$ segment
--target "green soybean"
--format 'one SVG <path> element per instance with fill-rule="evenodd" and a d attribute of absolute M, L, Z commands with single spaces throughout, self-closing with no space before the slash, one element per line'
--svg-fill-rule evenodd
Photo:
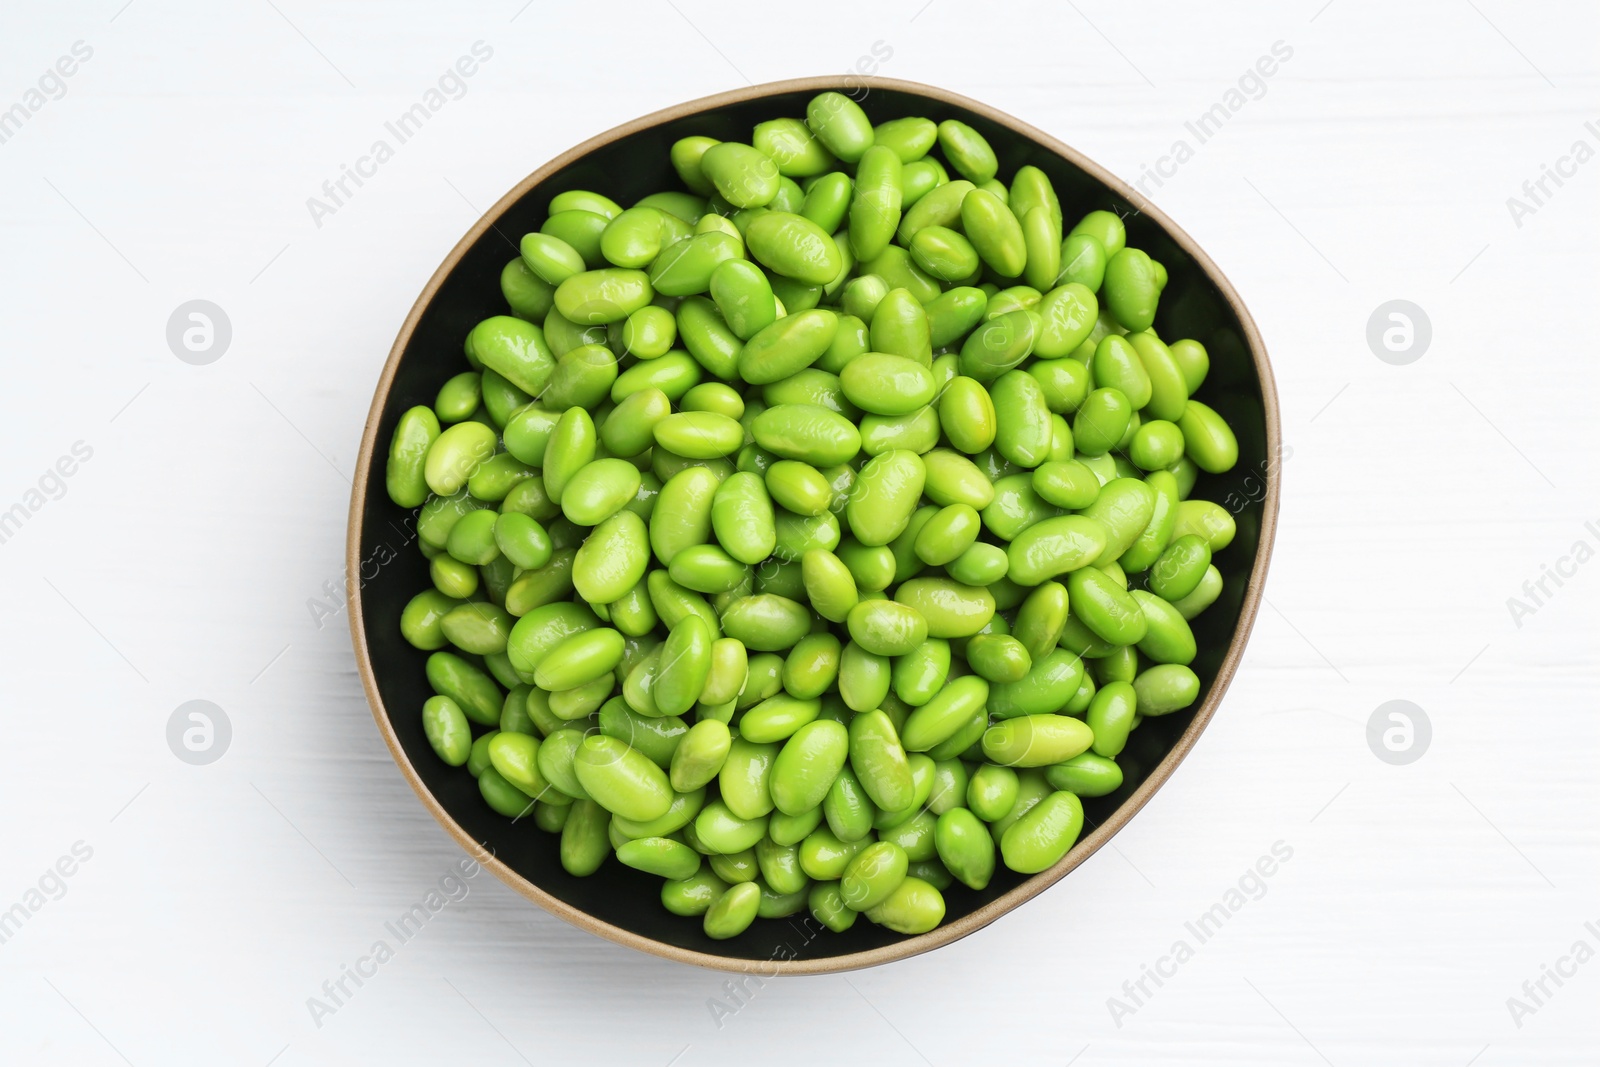
<path fill-rule="evenodd" d="M 819 141 L 834 155 L 846 163 L 857 163 L 874 142 L 874 130 L 865 113 L 855 101 L 837 92 L 824 92 L 816 96 L 808 103 L 806 111 L 806 125 Z"/>
<path fill-rule="evenodd" d="M 1213 558 L 1240 534 L 1239 506 L 1193 497 L 1200 478 L 1238 466 L 1240 439 L 1204 394 L 1211 358 L 1197 340 L 1163 341 L 1152 329 L 1169 275 L 1110 210 L 1091 211 L 1065 231 L 1061 199 L 1044 170 L 1025 165 L 1006 175 L 981 129 L 950 117 L 871 120 L 848 95 L 823 92 L 798 116 L 766 117 L 743 143 L 692 134 L 670 144 L 669 161 L 685 188 L 617 204 L 606 185 L 560 192 L 496 277 L 507 313 L 464 323 L 463 356 L 394 421 L 384 480 L 392 504 L 410 509 L 431 585 L 399 608 L 402 639 L 427 653 L 423 733 L 440 761 L 468 768 L 490 810 L 561 836 L 555 852 L 566 873 L 591 876 L 614 851 L 622 865 L 662 879 L 661 904 L 721 939 L 805 909 L 827 930 L 848 930 L 859 915 L 898 934 L 926 933 L 944 919 L 947 888 L 988 889 L 997 866 L 1032 875 L 1060 863 L 1083 831 L 1082 798 L 1121 795 L 1131 732 L 1144 717 L 1180 713 L 1199 700 L 1201 647 L 1190 621 L 1230 593 Z"/>
<path fill-rule="evenodd" d="M 448 696 L 435 695 L 424 702 L 422 712 L 424 732 L 430 745 L 442 761 L 451 766 L 462 766 L 467 762 L 472 744 L 470 729 L 466 716 L 459 705 Z"/>
<path fill-rule="evenodd" d="M 951 163 L 963 177 L 977 184 L 981 184 L 992 180 L 997 173 L 998 163 L 994 150 L 983 136 L 969 125 L 953 119 L 946 119 L 937 126 L 938 143 Z"/>
<path fill-rule="evenodd" d="M 1030 874 L 1048 869 L 1065 856 L 1081 832 L 1084 819 L 1082 804 L 1077 795 L 1069 792 L 1057 791 L 1039 801 L 1025 814 L 1005 830 L 1000 842 L 1001 855 L 1007 867 L 1019 873 Z"/>
<path fill-rule="evenodd" d="M 761 899 L 761 889 L 752 881 L 729 886 L 704 914 L 703 929 L 707 936 L 720 941 L 734 937 L 744 932 L 756 918 Z"/>

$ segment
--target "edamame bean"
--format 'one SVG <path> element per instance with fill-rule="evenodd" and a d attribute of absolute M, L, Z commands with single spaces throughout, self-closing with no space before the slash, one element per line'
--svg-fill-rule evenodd
<path fill-rule="evenodd" d="M 752 263 L 741 259 L 729 259 L 720 263 L 711 274 L 709 282 L 711 296 L 729 329 L 741 340 L 747 340 L 776 320 L 777 308 L 770 284 L 765 274 Z M 758 233 L 766 241 L 768 230 L 764 227 Z"/>
<path fill-rule="evenodd" d="M 807 104 L 806 125 L 825 148 L 845 163 L 856 163 L 874 143 L 874 130 L 863 110 L 854 100 L 837 92 L 824 92 L 815 97 Z"/>
<path fill-rule="evenodd" d="M 493 455 L 498 444 L 497 436 L 492 428 L 481 423 L 469 421 L 450 426 L 434 438 L 426 453 L 424 473 L 428 489 L 440 496 L 448 496 L 460 490 L 478 467 Z"/>
<path fill-rule="evenodd" d="M 991 687 L 988 704 L 990 713 L 995 719 L 1007 719 L 1025 715 L 1047 714 L 1063 710 L 1081 684 L 1086 671 L 1079 655 L 1064 647 L 1050 650 L 1034 662 L 1027 673 L 1017 681 L 998 684 Z"/>
<path fill-rule="evenodd" d="M 849 227 L 850 243 L 857 260 L 869 260 L 880 254 L 894 237 L 901 219 L 902 192 L 902 163 L 897 153 L 890 147 L 872 145 L 861 154 L 857 167 L 853 197 L 849 210 Z"/>
<path fill-rule="evenodd" d="M 513 785 L 491 766 L 484 766 L 477 776 L 480 794 L 491 809 L 506 817 L 516 819 L 532 811 L 536 802 Z"/>
<path fill-rule="evenodd" d="M 765 476 L 765 485 L 774 500 L 788 511 L 805 516 L 816 516 L 828 511 L 832 503 L 833 492 L 830 483 L 813 467 L 793 460 L 778 460 L 769 467 Z"/>
<path fill-rule="evenodd" d="M 650 556 L 649 536 L 644 521 L 631 511 L 625 509 L 608 517 L 593 529 L 573 556 L 570 568 L 571 582 L 580 595 L 590 604 L 608 604 L 621 598 L 645 576 Z"/>
<path fill-rule="evenodd" d="M 732 853 L 712 852 L 709 857 L 709 867 L 724 881 L 733 885 L 756 882 L 759 876 L 759 865 L 756 858 L 754 848 L 748 848 Z"/>
<path fill-rule="evenodd" d="M 1043 799 L 1004 831 L 1000 843 L 1001 855 L 1008 868 L 1019 873 L 1030 874 L 1048 869 L 1065 856 L 1081 832 L 1084 818 L 1082 805 L 1077 795 L 1058 790 Z"/>
<path fill-rule="evenodd" d="M 656 444 L 675 455 L 690 459 L 718 459 L 734 454 L 744 443 L 744 431 L 736 419 L 716 412 L 685 410 L 667 416 L 656 423 L 653 431 Z"/>
<path fill-rule="evenodd" d="M 905 450 L 919 455 L 930 450 L 938 443 L 939 425 L 934 408 L 930 405 L 908 414 L 898 416 L 866 415 L 861 419 L 862 451 L 872 456 L 893 450 Z"/>
<path fill-rule="evenodd" d="M 553 789 L 540 772 L 537 765 L 537 756 L 541 742 L 528 734 L 500 731 L 488 744 L 487 751 L 492 768 L 507 782 L 530 798 L 537 799 L 548 798 Z"/>
<path fill-rule="evenodd" d="M 753 147 L 735 142 L 721 142 L 708 148 L 701 156 L 699 162 L 701 174 L 710 181 L 716 192 L 733 205 L 740 208 L 761 207 L 771 202 L 779 193 L 779 171 L 772 159 Z"/>
<path fill-rule="evenodd" d="M 970 126 L 957 120 L 947 118 L 936 127 L 938 142 L 946 157 L 963 177 L 977 184 L 981 184 L 994 179 L 998 169 L 998 162 L 994 151 L 983 136 Z"/>
<path fill-rule="evenodd" d="M 1033 664 L 1028 649 L 1015 637 L 998 634 L 981 634 L 972 638 L 966 649 L 967 661 L 978 675 L 988 681 L 997 684 L 1020 681 L 1028 672 Z"/>
<path fill-rule="evenodd" d="M 844 767 L 837 775 L 821 805 L 829 830 L 843 843 L 857 843 L 863 847 L 868 843 L 878 811 L 865 792 L 853 770 Z"/>
<path fill-rule="evenodd" d="M 1169 353 L 1182 372 L 1188 392 L 1191 395 L 1196 392 L 1204 381 L 1209 370 L 1209 357 L 1206 349 L 1200 342 L 1190 339 L 1180 339 L 1169 346 Z"/>
<path fill-rule="evenodd" d="M 1062 574 L 1073 572 L 1094 562 L 1105 552 L 1109 536 L 1105 525 L 1092 516 L 1074 515 L 1043 519 L 1018 532 L 1007 551 L 1009 563 L 1008 577 L 1019 585 L 1032 586 Z"/>
<path fill-rule="evenodd" d="M 845 904 L 837 882 L 816 882 L 810 888 L 807 899 L 807 905 L 813 917 L 826 928 L 836 933 L 842 933 L 852 927 L 859 913 Z"/>
<path fill-rule="evenodd" d="M 1072 425 L 1072 435 L 1077 451 L 1085 456 L 1101 456 L 1108 452 L 1120 442 L 1136 414 L 1128 397 L 1116 388 L 1105 387 L 1092 390 L 1077 410 Z"/>
<path fill-rule="evenodd" d="M 846 516 L 856 540 L 869 547 L 887 544 L 904 532 L 923 488 L 926 472 L 922 460 L 916 453 L 906 450 L 890 450 L 876 456 L 865 465 L 852 487 L 846 509 Z"/>
<path fill-rule="evenodd" d="M 629 841 L 616 849 L 617 859 L 626 865 L 669 880 L 681 880 L 689 878 L 701 868 L 701 856 L 687 845 L 660 836 Z"/>
<path fill-rule="evenodd" d="M 576 688 L 610 673 L 621 659 L 624 647 L 624 638 L 620 633 L 608 627 L 598 627 L 576 633 L 566 638 L 543 656 L 534 672 L 535 684 L 548 693 Z"/>
<path fill-rule="evenodd" d="M 783 687 L 790 695 L 803 700 L 816 699 L 832 689 L 837 679 L 841 649 L 839 639 L 829 632 L 813 632 L 800 639 L 786 656 L 782 676 Z"/>
<path fill-rule="evenodd" d="M 800 843 L 800 864 L 806 874 L 819 881 L 837 881 L 853 858 L 873 842 L 867 836 L 850 842 L 841 841 L 828 826 L 819 826 Z"/>
<path fill-rule="evenodd" d="M 427 699 L 423 704 L 422 717 L 425 736 L 440 759 L 450 766 L 462 766 L 467 762 L 472 745 L 472 739 L 466 715 L 458 704 L 448 696 L 437 695 Z"/>
<path fill-rule="evenodd" d="M 964 638 L 980 632 L 994 615 L 997 605 L 993 594 L 986 588 L 964 586 L 957 582 L 941 578 L 916 578 L 905 582 L 896 590 L 895 601 L 910 608 L 925 622 L 928 635 L 935 638 Z"/>
<path fill-rule="evenodd" d="M 920 117 L 905 117 L 886 121 L 875 126 L 875 144 L 892 148 L 903 163 L 909 163 L 922 159 L 935 143 L 937 136 L 937 126 L 928 119 Z"/>
<path fill-rule="evenodd" d="M 1000 375 L 989 388 L 998 420 L 994 448 L 1003 458 L 1023 469 L 1035 468 L 1049 458 L 1052 434 L 1051 414 L 1046 404 L 1044 393 L 1037 380 L 1025 371 L 1011 370 Z"/>
<path fill-rule="evenodd" d="M 900 742 L 907 751 L 922 752 L 930 750 L 956 733 L 985 705 L 990 693 L 990 685 L 981 676 L 969 675 L 954 680 L 929 701 L 913 711 L 900 732 Z"/>
<path fill-rule="evenodd" d="M 1122 752 L 1134 723 L 1134 718 L 1137 711 L 1135 689 L 1126 681 L 1113 681 L 1101 687 L 1091 700 L 1084 719 L 1093 733 L 1092 751 L 1099 756 L 1113 758 Z"/>
<path fill-rule="evenodd" d="M 887 841 L 879 841 L 870 845 L 854 856 L 846 867 L 839 884 L 841 895 L 846 905 L 858 911 L 867 911 L 885 901 L 906 878 L 909 861 L 905 850 L 898 845 Z"/>
<path fill-rule="evenodd" d="M 641 483 L 639 468 L 623 459 L 595 459 L 578 469 L 563 488 L 560 506 L 565 517 L 581 526 L 596 526 L 622 509 L 637 493 Z M 543 564 L 525 564 L 518 562 L 519 566 L 529 567 Z"/>
<path fill-rule="evenodd" d="M 1184 500 L 1177 507 L 1173 535 L 1174 539 L 1190 535 L 1196 535 L 1204 539 L 1213 555 L 1227 547 L 1233 540 L 1237 528 L 1234 518 L 1226 509 L 1212 501 L 1198 500 Z"/>
<path fill-rule="evenodd" d="M 1175 603 L 1192 593 L 1200 583 L 1211 561 L 1211 550 L 1207 541 L 1195 533 L 1174 538 L 1150 569 L 1149 585 L 1152 591 L 1167 601 Z"/>
<path fill-rule="evenodd" d="M 769 836 L 755 846 L 756 859 L 762 878 L 773 893 L 785 895 L 799 893 L 808 888 L 810 880 L 799 864 L 799 850 L 796 842 L 788 845 L 780 845 Z"/>
<path fill-rule="evenodd" d="M 1238 443 L 1230 427 L 1213 409 L 1197 400 L 1189 399 L 1177 424 L 1182 434 L 1186 454 L 1200 469 L 1209 473 L 1222 473 L 1233 468 L 1238 458 Z"/>
<path fill-rule="evenodd" d="M 619 739 L 593 734 L 584 740 L 574 759 L 574 767 L 579 783 L 606 810 L 631 820 L 646 821 L 665 815 L 672 804 L 673 792 L 665 773 L 645 756 Z"/>
<path fill-rule="evenodd" d="M 427 458 L 441 431 L 438 419 L 429 407 L 415 406 L 402 414 L 393 433 L 386 469 L 386 488 L 393 502 L 404 508 L 418 507 L 426 500 L 430 487 L 425 475 Z"/>
<path fill-rule="evenodd" d="M 452 698 L 469 719 L 482 725 L 498 725 L 503 700 L 499 687 L 487 674 L 462 658 L 451 653 L 440 651 L 430 655 L 426 664 L 426 679 L 437 694 Z"/>
<path fill-rule="evenodd" d="M 978 251 L 964 235 L 948 227 L 931 225 L 922 227 L 910 243 L 910 252 L 915 263 L 933 277 L 945 282 L 956 282 L 969 278 L 978 271 L 981 265 Z"/>
<path fill-rule="evenodd" d="M 852 640 L 866 651 L 885 656 L 905 655 L 929 636 L 928 622 L 916 608 L 895 601 L 871 600 L 859 603 L 848 614 L 846 622 Z"/>
<path fill-rule="evenodd" d="M 831 233 L 838 230 L 846 216 L 853 193 L 853 183 L 848 175 L 840 171 L 833 171 L 818 178 L 807 191 L 799 212 L 826 232 Z"/>
<path fill-rule="evenodd" d="M 983 752 L 986 758 L 1001 765 L 1017 767 L 1041 767 L 1061 762 L 1089 749 L 1094 737 L 1092 730 L 1082 721 L 1060 715 L 1036 714 L 1007 719 L 985 730 L 982 741 Z"/>
<path fill-rule="evenodd" d="M 1188 707 L 1199 695 L 1199 679 L 1189 667 L 1179 664 L 1160 664 L 1147 669 L 1134 679 L 1133 685 L 1137 698 L 1137 709 L 1140 715 L 1151 716 L 1164 715 Z"/>
<path fill-rule="evenodd" d="M 718 230 L 711 230 L 678 240 L 666 246 L 651 263 L 647 272 L 647 280 L 656 293 L 670 297 L 684 297 L 708 292 L 712 275 L 722 262 L 740 258 L 744 250 L 742 240 L 737 236 Z M 678 327 L 680 333 L 687 334 L 680 305 Z"/>
<path fill-rule="evenodd" d="M 687 615 L 673 626 L 662 648 L 660 664 L 655 676 L 652 696 L 659 711 L 667 715 L 679 715 L 688 711 L 699 700 L 710 672 L 713 636 L 706 622 L 696 615 Z"/>
<path fill-rule="evenodd" d="M 1058 279 L 1061 283 L 1077 283 L 1092 292 L 1098 291 L 1103 282 L 1108 257 L 1104 247 L 1098 237 L 1085 233 L 1074 233 L 1067 236 L 1061 245 Z"/>
<path fill-rule="evenodd" d="M 1114 212 L 1103 210 L 1097 210 L 1088 213 L 1074 226 L 1069 235 L 1085 234 L 1096 238 L 1108 257 L 1122 250 L 1126 244 L 1126 231 L 1122 218 Z"/>
<path fill-rule="evenodd" d="M 724 940 L 735 937 L 744 932 L 756 918 L 761 899 L 761 890 L 755 882 L 745 882 L 728 887 L 704 914 L 703 928 L 707 936 L 717 940 Z"/>
<path fill-rule="evenodd" d="M 1147 330 L 1152 324 L 1161 287 L 1157 282 L 1156 266 L 1144 251 L 1126 247 L 1110 255 L 1107 265 L 1103 290 L 1108 308 L 1119 323 L 1131 332 Z"/>
<path fill-rule="evenodd" d="M 1039 321 L 1037 314 L 1025 309 L 1018 309 L 995 316 L 969 334 L 961 349 L 959 365 L 962 374 L 982 382 L 992 381 L 1021 363 L 1032 351 L 1038 335 Z"/>
<path fill-rule="evenodd" d="M 1122 557 L 1147 528 L 1156 511 L 1158 494 L 1150 485 L 1138 479 L 1118 477 L 1109 481 L 1101 488 L 1094 501 L 1083 509 L 1079 515 L 1097 521 L 1106 533 L 1105 544 L 1099 556 L 1092 561 L 1099 566 Z"/>
<path fill-rule="evenodd" d="M 744 235 L 750 253 L 760 264 L 783 276 L 808 284 L 825 286 L 843 271 L 844 263 L 839 249 L 828 232 L 803 215 L 782 211 L 771 211 L 752 220 Z"/>
<path fill-rule="evenodd" d="M 510 630 L 514 624 L 512 617 L 502 608 L 491 603 L 472 602 L 460 604 L 441 619 L 441 629 L 445 637 L 464 651 L 478 655 L 490 655 L 504 652 Z"/>
<path fill-rule="evenodd" d="M 402 612 L 400 622 L 401 633 L 411 645 L 425 651 L 434 651 L 442 648 L 449 642 L 442 629 L 442 619 L 461 602 L 438 589 L 429 589 L 418 594 L 410 600 Z"/>
<path fill-rule="evenodd" d="M 973 811 L 960 807 L 950 809 L 939 815 L 935 830 L 934 840 L 940 861 L 956 879 L 973 890 L 981 890 L 987 887 L 992 877 L 995 865 L 995 845 L 993 839 Z"/>
<path fill-rule="evenodd" d="M 689 546 L 706 543 L 711 532 L 712 508 L 719 481 L 718 476 L 706 467 L 692 466 L 683 469 L 665 482 L 658 497 L 649 525 L 649 544 L 656 557 L 669 566 L 678 552 Z"/>
<path fill-rule="evenodd" d="M 686 842 L 704 853 L 691 835 L 692 821 L 704 807 L 706 790 L 702 788 L 685 793 L 674 793 L 666 813 L 652 820 L 642 821 L 631 820 L 619 814 L 614 814 L 612 821 L 618 832 L 632 839 L 655 836 L 664 836 L 683 831 Z"/>
<path fill-rule="evenodd" d="M 740 817 L 731 810 L 725 798 L 706 803 L 694 820 L 695 835 L 714 852 L 729 855 L 751 848 L 766 835 L 767 821 L 765 814 L 748 819 Z"/>
<path fill-rule="evenodd" d="M 795 815 L 820 805 L 845 763 L 849 753 L 849 735 L 845 727 L 834 721 L 819 719 L 803 725 L 790 736 L 774 761 L 771 783 L 772 799 L 778 810 L 789 815 Z"/>
<path fill-rule="evenodd" d="M 754 384 L 770 383 L 786 378 L 812 364 L 827 351 L 837 330 L 838 320 L 834 312 L 824 309 L 814 309 L 784 316 L 754 335 L 745 343 L 738 356 L 738 374 L 747 382 Z"/>
<path fill-rule="evenodd" d="M 1113 334 L 1102 338 L 1096 347 L 1090 366 L 1095 386 L 1099 388 L 1115 388 L 1124 395 L 1135 410 L 1144 408 L 1151 398 L 1152 384 L 1138 353 L 1130 342 L 1120 335 Z"/>
<path fill-rule="evenodd" d="M 820 825 L 824 817 L 822 805 L 795 816 L 790 816 L 777 811 L 769 817 L 768 834 L 770 841 L 777 845 L 786 847 L 797 845 Z"/>
<path fill-rule="evenodd" d="M 866 913 L 870 921 L 904 934 L 917 934 L 933 930 L 942 920 L 945 913 L 945 903 L 943 897 L 935 887 L 919 878 L 908 875 L 888 897 Z"/>
<path fill-rule="evenodd" d="M 1027 250 L 1022 228 L 1016 217 L 1000 198 L 980 188 L 972 190 L 962 201 L 960 218 L 963 230 L 985 264 L 998 275 L 1005 278 L 1014 278 L 1021 275 L 1026 264 Z"/>
<path fill-rule="evenodd" d="M 1135 644 L 1144 639 L 1147 627 L 1146 619 L 1137 602 L 1110 577 L 1095 567 L 1085 567 L 1071 572 L 1066 582 L 1073 617 L 1081 621 L 1092 633 L 1113 645 Z"/>
<path fill-rule="evenodd" d="M 753 134 L 753 145 L 774 161 L 781 175 L 791 178 L 805 178 L 818 176 L 826 172 L 837 162 L 833 156 L 801 120 L 790 118 L 779 118 L 756 124 Z"/>
<path fill-rule="evenodd" d="M 982 289 L 968 286 L 958 286 L 947 291 L 923 305 L 928 324 L 930 345 L 941 349 L 958 341 L 983 319 L 987 298 Z"/>
<path fill-rule="evenodd" d="M 1175 606 L 1157 595 L 1136 588 L 1129 593 L 1146 619 L 1146 633 L 1139 643 L 1139 650 L 1152 661 L 1159 664 L 1190 664 L 1198 651 L 1195 638 L 1187 622 Z"/>
<path fill-rule="evenodd" d="M 930 370 L 920 363 L 902 356 L 870 351 L 858 357 L 845 367 L 839 377 L 845 396 L 861 410 L 883 415 L 907 415 L 921 409 L 934 399 L 937 386 Z"/>

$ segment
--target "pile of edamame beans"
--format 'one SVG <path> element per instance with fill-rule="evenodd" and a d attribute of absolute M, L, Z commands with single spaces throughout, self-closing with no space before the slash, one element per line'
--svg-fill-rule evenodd
<path fill-rule="evenodd" d="M 500 277 L 509 313 L 480 321 L 464 339 L 467 368 L 398 420 L 386 469 L 389 496 L 411 509 L 433 583 L 403 609 L 400 631 L 427 656 L 423 729 L 440 760 L 470 770 L 491 809 L 559 836 L 560 863 L 574 876 L 592 875 L 611 860 L 663 878 L 661 903 L 720 939 L 804 909 L 834 932 L 865 918 L 904 935 L 930 931 L 945 918 L 944 890 L 987 887 L 998 865 L 1031 874 L 1059 862 L 1083 829 L 1082 801 L 1122 786 L 1117 757 L 1142 718 L 1180 712 L 1199 696 L 1191 620 L 1219 597 L 1223 580 L 1210 558 L 1235 535 L 1228 510 L 1190 495 L 1199 473 L 1231 469 L 1238 447 L 1228 424 L 1198 398 L 1209 360 L 1200 342 L 1159 338 L 1152 328 L 1166 270 L 1127 240 L 1118 215 L 1093 209 L 1069 229 L 1048 176 L 1028 165 L 1001 183 L 994 149 L 968 124 L 911 117 L 873 124 L 854 100 L 828 91 L 797 117 L 757 124 L 748 144 L 685 136 L 669 153 L 684 188 L 651 194 L 626 209 L 598 191 L 562 191 Z"/>

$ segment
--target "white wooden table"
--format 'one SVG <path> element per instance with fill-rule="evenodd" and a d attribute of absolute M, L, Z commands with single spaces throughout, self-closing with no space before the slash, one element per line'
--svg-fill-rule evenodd
<path fill-rule="evenodd" d="M 5 326 L 0 515 L 6 742 L 1 748 L 0 1061 L 11 1064 L 608 1063 L 872 1063 L 1502 1065 L 1593 1063 L 1600 1032 L 1600 855 L 1596 649 L 1600 535 L 1594 342 L 1600 83 L 1592 5 L 1483 0 L 1004 5 L 1004 14 L 944 0 L 764 7 L 693 0 L 625 5 L 200 3 L 105 0 L 12 9 L 0 38 L 0 306 Z M 350 471 L 372 388 L 396 329 L 426 277 L 480 210 L 546 158 L 631 116 L 748 82 L 855 68 L 864 56 L 886 75 L 941 84 L 999 106 L 1077 146 L 1145 188 L 1229 273 L 1260 323 L 1275 362 L 1291 456 L 1268 602 L 1223 710 L 1171 783 L 1115 841 L 1062 884 L 983 932 L 924 958 L 849 976 L 767 983 L 734 1003 L 717 975 L 635 954 L 568 927 L 482 874 L 326 1015 L 307 1008 L 460 858 L 391 765 L 362 700 L 338 598 Z M 212 701 L 232 726 L 224 758 L 198 767 L 173 757 L 167 722 L 188 700 Z M 1425 710 L 1432 742 L 1414 763 L 1389 765 L 1368 748 L 1368 717 L 1397 698 Z M 1397 366 L 1368 348 L 1368 317 L 1397 298 L 1424 309 L 1432 340 L 1419 359 Z M 222 308 L 232 335 L 219 359 L 193 366 L 168 348 L 168 317 L 195 298 Z M 437 111 L 402 143 L 385 131 L 481 41 L 471 76 L 445 80 Z M 1220 902 L 1229 918 L 1202 942 L 1187 927 Z M 364 168 L 335 203 L 323 186 Z M 1244 877 L 1277 849 L 1270 878 Z M 382 137 L 393 157 L 362 163 Z"/>

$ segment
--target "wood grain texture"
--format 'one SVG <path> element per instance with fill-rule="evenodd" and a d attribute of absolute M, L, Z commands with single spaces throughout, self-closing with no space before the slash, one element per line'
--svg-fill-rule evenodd
<path fill-rule="evenodd" d="M 1595 12 L 1577 4 L 1448 3 L 1011 4 L 993 14 L 957 4 L 811 5 L 805 17 L 701 0 L 608 9 L 489 3 L 371 10 L 355 5 L 202 6 L 138 1 L 13 12 L 0 45 L 0 104 L 10 106 L 80 39 L 94 54 L 0 149 L 6 372 L 0 511 L 18 501 L 79 440 L 94 452 L 0 549 L 8 736 L 0 767 L 7 823 L 0 910 L 20 900 L 78 840 L 94 852 L 0 949 L 4 1063 L 567 1063 L 812 1063 L 807 1034 L 882 1063 L 1523 1065 L 1592 1063 L 1600 963 L 1583 964 L 1517 1025 L 1506 1005 L 1600 923 L 1596 566 L 1584 562 L 1517 625 L 1506 604 L 1600 525 L 1594 406 L 1600 375 L 1581 321 L 1597 279 L 1600 160 L 1585 163 L 1517 226 L 1505 205 L 1600 119 Z M 1295 53 L 1151 198 L 1208 251 L 1244 295 L 1273 355 L 1284 419 L 1284 497 L 1267 601 L 1228 697 L 1188 760 L 1124 833 L 1064 881 L 985 930 L 929 955 L 869 972 L 724 988 L 725 977 L 650 958 L 575 930 L 480 874 L 317 1027 L 305 1005 L 446 874 L 461 852 L 417 803 L 371 725 L 337 603 L 350 475 L 371 390 L 408 306 L 442 256 L 492 201 L 542 162 L 599 131 L 669 103 L 756 82 L 850 69 L 881 40 L 881 74 L 943 85 L 1017 115 L 1134 182 L 1279 39 Z M 442 109 L 318 227 L 305 206 L 481 38 L 495 52 Z M 1281 840 L 1294 854 L 1119 1027 L 1107 1007 Z M 216 301 L 232 319 L 232 346 L 209 367 L 180 363 L 163 337 L 171 310 L 193 297 Z M 197 697 L 224 707 L 234 728 L 229 752 L 206 768 L 175 760 L 164 738 L 174 708 Z M 1427 710 L 1434 740 L 1417 763 L 1390 767 L 1367 749 L 1366 721 L 1380 703 L 1400 697 Z M 1432 347 L 1409 367 L 1379 362 L 1364 339 L 1372 310 L 1400 297 L 1426 309 Z"/>

